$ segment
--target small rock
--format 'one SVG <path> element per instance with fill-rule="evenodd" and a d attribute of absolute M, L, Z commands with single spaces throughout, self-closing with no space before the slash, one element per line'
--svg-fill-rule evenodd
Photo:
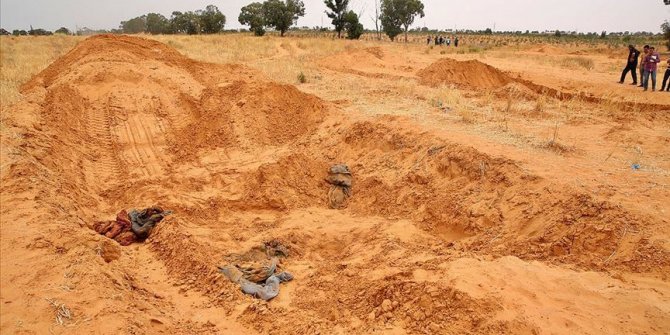
<path fill-rule="evenodd" d="M 391 301 L 388 299 L 386 299 L 382 302 L 381 307 L 384 312 L 388 312 L 392 310 L 393 306 Z"/>
<path fill-rule="evenodd" d="M 416 310 L 412 315 L 413 319 L 419 321 L 420 321 L 424 320 L 425 316 L 423 312 L 419 310 Z"/>
<path fill-rule="evenodd" d="M 440 328 L 438 324 L 434 323 L 430 323 L 429 328 L 432 332 L 433 333 L 438 333 L 440 332 Z"/>

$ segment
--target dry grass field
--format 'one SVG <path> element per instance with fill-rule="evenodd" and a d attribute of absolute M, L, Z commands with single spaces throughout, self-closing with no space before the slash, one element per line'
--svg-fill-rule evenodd
<path fill-rule="evenodd" d="M 362 40 L 350 41 L 305 36 L 281 38 L 234 34 L 213 36 L 0 37 L 1 218 L 0 235 L 0 334 L 270 334 L 667 334 L 670 321 L 670 93 L 652 92 L 617 83 L 628 50 L 611 44 L 557 43 L 469 35 L 458 48 Z M 244 294 L 216 270 L 232 257 L 270 241 L 278 241 L 289 251 L 280 266 L 294 274 L 295 280 L 281 285 L 279 296 L 267 303 Z M 157 226 L 146 241 L 124 247 L 92 230 L 95 221 L 113 219 L 119 210 L 155 205 L 175 211 Z M 348 164 L 355 183 L 343 209 L 329 209 L 328 167 L 340 163 Z"/>

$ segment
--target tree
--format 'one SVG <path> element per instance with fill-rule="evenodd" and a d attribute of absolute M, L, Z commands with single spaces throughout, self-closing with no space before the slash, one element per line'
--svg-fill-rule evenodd
<path fill-rule="evenodd" d="M 177 11 L 172 13 L 170 21 L 170 29 L 172 32 L 177 34 L 184 33 L 191 35 L 201 33 L 201 24 L 199 15 L 191 11 L 185 12 L 184 13 Z"/>
<path fill-rule="evenodd" d="M 661 29 L 663 33 L 664 38 L 666 41 L 666 45 L 669 51 L 670 49 L 670 22 L 666 21 L 661 25 Z"/>
<path fill-rule="evenodd" d="M 345 27 L 345 15 L 348 15 L 347 11 L 349 0 L 324 0 L 325 5 L 330 9 L 330 12 L 326 11 L 327 16 L 332 19 L 332 24 L 335 26 L 335 30 L 337 33 L 339 39 L 342 31 Z"/>
<path fill-rule="evenodd" d="M 164 16 L 160 14 L 154 13 L 150 13 L 146 15 L 146 31 L 152 34 L 166 34 L 170 33 L 170 23 L 168 19 Z"/>
<path fill-rule="evenodd" d="M 263 4 L 259 2 L 255 2 L 241 8 L 241 12 L 238 18 L 238 20 L 241 24 L 250 26 L 250 30 L 253 31 L 256 36 L 263 36 L 265 33 L 265 19 L 263 13 Z"/>
<path fill-rule="evenodd" d="M 363 33 L 364 29 L 363 25 L 359 22 L 359 18 L 357 14 L 350 9 L 343 17 L 344 24 L 344 28 L 347 33 L 347 39 L 359 39 Z"/>
<path fill-rule="evenodd" d="M 380 21 L 380 8 L 379 1 L 375 0 L 375 15 L 373 19 L 375 23 L 375 34 L 377 39 L 381 41 Z"/>
<path fill-rule="evenodd" d="M 169 20 L 170 29 L 171 33 L 178 34 L 182 33 L 186 33 L 187 27 L 187 25 L 186 18 L 182 12 L 178 11 L 173 11 Z"/>
<path fill-rule="evenodd" d="M 121 21 L 120 27 L 124 33 L 129 34 L 135 34 L 145 32 L 147 31 L 146 19 L 146 15 L 136 17 L 127 21 Z"/>
<path fill-rule="evenodd" d="M 72 33 L 65 27 L 61 27 L 54 32 L 56 34 L 60 34 L 69 35 Z"/>
<path fill-rule="evenodd" d="M 280 31 L 280 35 L 284 36 L 285 32 L 301 17 L 305 15 L 304 4 L 302 0 L 285 0 L 284 2 L 279 0 L 266 0 L 263 4 L 263 15 L 266 25 Z"/>
<path fill-rule="evenodd" d="M 202 32 L 206 34 L 211 34 L 218 33 L 222 31 L 226 23 L 226 19 L 225 15 L 221 13 L 217 7 L 213 5 L 207 5 L 204 11 L 199 12 L 201 24 Z"/>
<path fill-rule="evenodd" d="M 602 31 L 600 35 L 601 40 L 602 39 L 605 39 L 607 37 L 607 33 L 606 31 Z"/>
<path fill-rule="evenodd" d="M 490 35 L 493 34 L 492 29 L 490 28 L 486 28 L 486 31 L 485 29 L 484 34 Z"/>
<path fill-rule="evenodd" d="M 50 31 L 48 31 L 42 28 L 34 29 L 33 30 L 31 25 L 31 31 L 30 29 L 29 35 L 36 36 L 48 36 L 54 34 Z"/>
<path fill-rule="evenodd" d="M 405 36 L 405 43 L 408 40 L 407 35 L 409 28 L 413 23 L 416 16 L 424 17 L 424 4 L 419 0 L 382 0 L 381 9 L 381 17 L 380 17 L 383 29 L 392 40 L 404 30 Z"/>

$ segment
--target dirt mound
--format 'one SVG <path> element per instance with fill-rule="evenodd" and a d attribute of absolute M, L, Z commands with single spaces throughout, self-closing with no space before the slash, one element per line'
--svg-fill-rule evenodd
<path fill-rule="evenodd" d="M 502 87 L 495 90 L 494 93 L 497 96 L 501 98 L 505 98 L 509 97 L 513 99 L 518 99 L 533 100 L 538 97 L 538 93 L 530 88 L 524 85 L 517 82 L 511 82 Z"/>
<path fill-rule="evenodd" d="M 417 74 L 419 78 L 419 84 L 435 87 L 445 84 L 452 84 L 458 86 L 476 89 L 482 89 L 499 88 L 513 81 L 509 76 L 494 67 L 475 60 L 463 61 L 458 61 L 453 59 L 445 58 L 435 62 L 426 68 L 420 70 Z"/>
<path fill-rule="evenodd" d="M 68 122 L 90 131 L 89 136 L 105 135 L 95 141 L 111 137 L 118 137 L 128 142 L 140 140 L 144 148 L 129 148 L 135 152 L 127 154 L 137 163 L 149 166 L 145 172 L 155 173 L 162 169 L 159 165 L 155 151 L 168 149 L 181 157 L 192 156 L 203 148 L 232 147 L 259 145 L 282 145 L 314 129 L 323 118 L 327 109 L 323 102 L 315 96 L 303 93 L 291 86 L 275 84 L 249 68 L 238 65 L 218 65 L 201 63 L 188 59 L 173 49 L 155 41 L 121 36 L 103 35 L 87 39 L 39 74 L 23 87 L 23 92 L 45 95 L 46 109 L 53 111 L 47 117 L 54 121 L 53 127 L 60 127 L 56 123 Z M 125 150 L 125 144 L 115 150 Z"/>
<path fill-rule="evenodd" d="M 395 80 L 408 78 L 413 69 L 407 66 L 406 60 L 392 55 L 387 55 L 381 47 L 371 47 L 359 49 L 348 49 L 340 53 L 321 59 L 318 63 L 324 67 L 334 71 L 371 78 Z"/>
<path fill-rule="evenodd" d="M 329 56 L 322 60 L 321 63 L 325 65 L 329 65 L 329 68 L 339 68 L 346 67 L 344 68 L 357 67 L 385 67 L 388 65 L 383 61 L 384 53 L 380 47 L 372 47 L 370 48 L 361 48 L 363 49 L 356 48 L 348 49 L 335 55 Z"/>
<path fill-rule="evenodd" d="M 186 128 L 185 138 L 190 140 L 182 144 L 196 143 L 206 146 L 214 145 L 218 142 L 224 143 L 229 140 L 229 135 L 234 133 L 236 142 L 247 145 L 282 145 L 312 130 L 322 121 L 325 114 L 326 106 L 320 99 L 312 95 L 306 94 L 289 85 L 283 85 L 270 82 L 251 82 L 238 80 L 221 87 L 208 88 L 203 92 L 200 103 L 203 112 Z M 222 134 L 222 141 L 217 140 L 212 134 Z M 206 138 L 200 138 L 203 134 Z"/>
<path fill-rule="evenodd" d="M 627 113 L 626 117 L 632 113 L 638 114 L 642 112 L 646 119 L 666 122 L 668 118 L 668 106 L 654 103 L 623 101 L 614 101 L 583 92 L 573 92 L 540 85 L 520 77 L 512 77 L 494 67 L 475 60 L 461 61 L 445 58 L 435 62 L 417 73 L 419 83 L 426 86 L 437 87 L 441 85 L 448 84 L 471 89 L 494 89 L 494 94 L 500 97 L 522 98 L 531 100 L 540 95 L 560 100 L 578 99 L 582 101 L 597 104 L 607 103 L 616 105 Z"/>

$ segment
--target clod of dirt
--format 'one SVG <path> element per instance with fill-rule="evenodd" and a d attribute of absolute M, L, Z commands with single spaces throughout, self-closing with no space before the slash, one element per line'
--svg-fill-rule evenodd
<path fill-rule="evenodd" d="M 419 83 L 423 85 L 435 87 L 445 84 L 451 84 L 459 86 L 478 89 L 499 88 L 513 81 L 513 79 L 506 74 L 496 68 L 476 60 L 463 61 L 459 61 L 452 59 L 444 58 L 419 71 L 417 74 L 419 78 Z"/>
<path fill-rule="evenodd" d="M 121 249 L 119 244 L 112 241 L 108 239 L 104 239 L 100 242 L 99 249 L 99 253 L 102 258 L 108 263 L 115 260 L 119 259 L 121 255 Z"/>

